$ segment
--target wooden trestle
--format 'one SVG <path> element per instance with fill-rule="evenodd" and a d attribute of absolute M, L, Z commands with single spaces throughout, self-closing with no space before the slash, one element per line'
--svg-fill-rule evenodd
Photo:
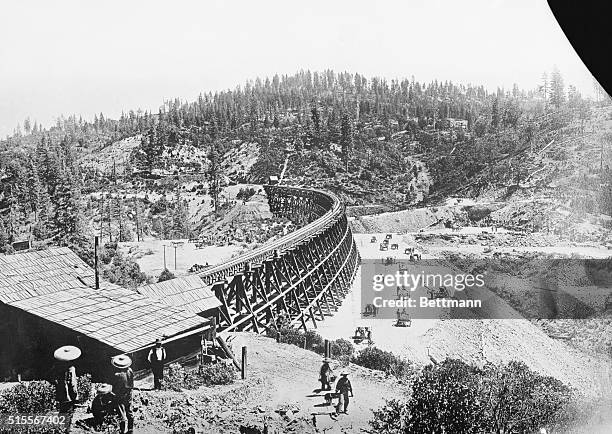
<path fill-rule="evenodd" d="M 269 325 L 275 323 L 280 312 L 284 312 L 291 324 L 306 329 L 309 322 L 316 328 L 318 322 L 336 311 L 352 284 L 360 259 L 345 212 L 344 207 L 335 195 L 321 191 L 275 185 L 265 186 L 271 211 L 276 215 L 287 217 L 305 226 L 254 251 L 199 273 L 204 282 L 210 285 L 221 304 L 218 316 L 220 328 L 224 331 L 249 330 L 263 333 Z"/>

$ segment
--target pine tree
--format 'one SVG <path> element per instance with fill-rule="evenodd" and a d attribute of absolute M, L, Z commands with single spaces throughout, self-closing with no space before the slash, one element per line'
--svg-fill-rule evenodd
<path fill-rule="evenodd" d="M 176 191 L 174 205 L 173 220 L 172 224 L 173 230 L 173 237 L 177 238 L 181 238 L 189 235 L 189 231 L 188 210 L 187 204 L 181 199 L 180 190 L 180 185 L 178 185 Z"/>
<path fill-rule="evenodd" d="M 80 217 L 81 217 L 79 198 L 80 194 L 74 185 L 66 174 L 64 174 L 61 181 L 56 190 L 53 200 L 55 210 L 53 224 L 55 231 L 55 236 L 64 244 L 71 242 L 78 238 L 82 233 Z"/>
<path fill-rule="evenodd" d="M 219 154 L 217 148 L 217 143 L 213 141 L 208 155 L 209 163 L 208 171 L 209 193 L 212 199 L 215 213 L 218 212 L 219 206 L 220 182 L 220 171 Z"/>
<path fill-rule="evenodd" d="M 550 86 L 550 102 L 552 106 L 558 109 L 565 102 L 564 83 L 563 79 L 558 69 L 556 67 L 552 73 L 551 77 Z"/>
<path fill-rule="evenodd" d="M 545 106 L 545 110 L 549 109 L 548 108 L 549 98 L 549 84 L 548 75 L 545 71 L 542 76 L 542 84 L 539 89 L 542 94 L 544 98 Z"/>
<path fill-rule="evenodd" d="M 341 146 L 342 154 L 345 165 L 345 169 L 348 173 L 348 165 L 349 159 L 353 144 L 353 137 L 351 121 L 349 116 L 346 112 L 342 117 L 341 130 Z"/>
<path fill-rule="evenodd" d="M 493 102 L 491 113 L 491 128 L 495 130 L 497 130 L 500 121 L 499 108 L 499 102 L 497 97 L 496 97 Z"/>
<path fill-rule="evenodd" d="M 321 133 L 321 124 L 320 115 L 318 109 L 316 105 L 312 107 L 311 112 L 312 126 L 311 137 L 312 144 L 315 148 L 320 145 Z"/>

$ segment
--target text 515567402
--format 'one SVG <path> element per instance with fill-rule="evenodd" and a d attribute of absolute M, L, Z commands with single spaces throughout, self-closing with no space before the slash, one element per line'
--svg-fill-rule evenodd
<path fill-rule="evenodd" d="M 0 413 L 0 432 L 18 432 L 27 428 L 40 427 L 56 427 L 58 428 L 67 427 L 70 421 L 69 415 L 53 412 L 51 413 Z"/>

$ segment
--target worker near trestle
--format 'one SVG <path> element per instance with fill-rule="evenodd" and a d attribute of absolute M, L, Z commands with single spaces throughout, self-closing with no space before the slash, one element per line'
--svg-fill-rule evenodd
<path fill-rule="evenodd" d="M 132 390 L 134 386 L 134 373 L 130 367 L 132 363 L 131 358 L 126 355 L 119 355 L 112 358 L 111 363 L 116 369 L 112 381 L 112 391 L 116 398 L 117 406 L 117 410 L 121 419 L 120 424 L 120 434 L 129 434 L 133 433 L 133 429 L 134 421 L 131 407 L 132 403 Z"/>
<path fill-rule="evenodd" d="M 163 347 L 161 339 L 157 338 L 155 345 L 149 352 L 148 357 L 149 364 L 150 363 L 154 379 L 154 389 L 160 390 L 162 386 L 164 371 L 164 365 L 167 359 L 166 349 Z"/>

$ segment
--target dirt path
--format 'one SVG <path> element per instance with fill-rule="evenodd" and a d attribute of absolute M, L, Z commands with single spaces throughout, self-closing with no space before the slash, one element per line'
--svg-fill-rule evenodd
<path fill-rule="evenodd" d="M 245 344 L 248 349 L 248 365 L 249 375 L 267 379 L 269 390 L 267 405 L 276 406 L 293 404 L 300 409 L 300 416 L 315 414 L 317 427 L 323 432 L 359 432 L 369 428 L 368 422 L 372 416 L 372 409 L 380 408 L 385 403 L 385 399 L 398 398 L 403 395 L 403 387 L 395 381 L 379 371 L 370 370 L 351 364 L 343 368 L 339 362 L 332 362 L 332 368 L 338 375 L 342 369 L 348 370 L 355 396 L 350 402 L 348 414 L 338 415 L 337 419 L 330 417 L 334 409 L 326 405 L 323 396 L 315 391 L 319 388 L 318 375 L 322 359 L 320 355 L 288 344 L 278 344 L 271 339 L 262 336 L 244 333 L 238 333 L 231 343 L 236 352 Z"/>
<path fill-rule="evenodd" d="M 240 354 L 241 346 L 246 346 L 248 351 L 247 380 L 237 379 L 234 384 L 179 391 L 152 391 L 152 376 L 137 381 L 133 399 L 136 433 L 184 432 L 191 427 L 198 433 L 238 433 L 241 427 L 256 427 L 261 433 L 266 425 L 269 433 L 293 433 L 297 434 L 370 432 L 368 422 L 372 417 L 372 410 L 384 406 L 385 399 L 400 398 L 404 395 L 404 387 L 381 372 L 367 369 L 351 364 L 345 367 L 336 361 L 331 363 L 332 368 L 338 375 L 342 369 L 348 370 L 355 396 L 351 399 L 347 414 L 333 415 L 333 407 L 325 405 L 325 398 L 318 391 L 318 374 L 322 359 L 320 355 L 289 344 L 280 344 L 267 337 L 250 333 L 233 333 L 228 339 L 235 354 Z M 83 407 L 77 411 L 76 420 L 90 418 Z M 83 434 L 88 433 L 77 424 L 73 432 Z"/>

